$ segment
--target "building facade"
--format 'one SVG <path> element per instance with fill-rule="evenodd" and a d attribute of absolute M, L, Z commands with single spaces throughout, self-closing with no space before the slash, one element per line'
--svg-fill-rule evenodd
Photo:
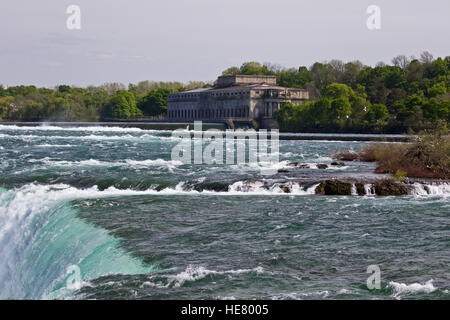
<path fill-rule="evenodd" d="M 283 103 L 288 102 L 295 104 L 300 104 L 304 101 L 309 99 L 309 95 L 307 91 L 303 89 L 289 88 L 278 86 L 276 80 L 276 76 L 242 75 L 235 75 L 233 76 L 223 76 L 219 77 L 214 87 L 197 89 L 170 94 L 168 97 L 168 108 L 167 115 L 168 119 L 176 121 L 189 121 L 198 120 L 219 121 L 228 120 L 249 121 L 254 120 L 261 121 L 272 118 L 273 111 L 281 107 Z"/>

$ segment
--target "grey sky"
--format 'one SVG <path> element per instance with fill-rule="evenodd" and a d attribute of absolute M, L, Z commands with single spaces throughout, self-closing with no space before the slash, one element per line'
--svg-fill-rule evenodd
<path fill-rule="evenodd" d="M 182 81 L 197 80 L 213 80 L 226 68 L 247 61 L 269 62 L 288 67 L 296 67 L 335 58 L 347 61 L 358 59 L 367 64 L 374 64 L 379 61 L 389 62 L 397 54 L 418 55 L 426 49 L 436 57 L 450 55 L 450 43 L 448 39 L 450 31 L 450 0 L 309 0 L 148 0 L 38 0 L 2 0 L 0 11 L 0 85 L 28 84 L 51 86 L 58 84 L 97 85 L 107 82 L 135 83 L 142 80 Z M 366 9 L 371 3 L 381 7 L 381 30 L 371 31 L 366 28 Z M 68 30 L 66 8 L 71 4 L 79 5 L 82 11 L 81 30 Z"/>

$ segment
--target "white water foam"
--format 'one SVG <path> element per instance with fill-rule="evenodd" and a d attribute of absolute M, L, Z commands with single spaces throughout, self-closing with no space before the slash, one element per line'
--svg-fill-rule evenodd
<path fill-rule="evenodd" d="M 210 270 L 202 266 L 197 266 L 189 265 L 183 272 L 173 275 L 167 275 L 167 282 L 165 283 L 161 281 L 154 281 L 161 276 L 159 275 L 149 276 L 149 281 L 144 282 L 141 287 L 148 286 L 152 286 L 160 288 L 164 288 L 181 287 L 184 283 L 197 281 L 211 275 L 236 275 L 255 272 L 254 273 L 260 274 L 264 272 L 264 268 L 260 266 L 252 269 L 244 269 L 230 270 L 222 271 Z"/>
<path fill-rule="evenodd" d="M 305 297 L 318 297 L 323 299 L 328 297 L 330 293 L 327 289 L 322 291 L 306 292 L 299 292 L 283 293 L 270 297 L 274 300 L 300 300 Z"/>
<path fill-rule="evenodd" d="M 137 160 L 125 159 L 127 160 L 113 162 L 96 160 L 97 159 L 91 159 L 79 161 L 54 161 L 47 157 L 42 159 L 31 159 L 28 161 L 33 163 L 40 162 L 47 166 L 66 167 L 83 167 L 87 166 L 102 167 L 151 167 L 155 166 L 160 167 L 166 167 L 170 169 L 174 169 L 175 167 L 183 165 L 182 161 L 173 160 L 155 159 L 141 160 Z"/>
<path fill-rule="evenodd" d="M 281 167 L 287 169 L 298 169 L 303 170 L 301 169 L 328 170 L 337 170 L 335 171 L 345 170 L 349 168 L 349 166 L 338 166 L 330 165 L 328 164 L 326 169 L 319 169 L 318 165 L 321 164 L 325 164 L 324 161 L 322 162 L 303 162 L 299 163 L 299 166 L 294 166 L 296 165 L 291 164 L 285 167 Z M 300 167 L 300 165 L 305 165 L 308 167 L 304 168 Z"/>
<path fill-rule="evenodd" d="M 358 195 L 357 191 L 356 186 L 353 182 L 352 184 L 351 189 L 351 195 L 355 196 Z"/>
<path fill-rule="evenodd" d="M 42 144 L 40 145 L 36 145 L 33 147 L 48 148 L 53 148 L 70 147 L 75 147 L 75 145 L 68 144 L 60 145 L 62 144 L 57 145 L 59 144 Z"/>
<path fill-rule="evenodd" d="M 110 187 L 102 191 L 99 190 L 97 186 L 85 189 L 80 189 L 64 184 L 46 185 L 32 184 L 28 184 L 18 189 L 4 192 L 0 195 L 0 202 L 2 205 L 0 208 L 0 242 L 13 227 L 17 226 L 17 222 L 24 222 L 34 214 L 42 210 L 46 210 L 55 203 L 64 202 L 80 199 L 91 199 L 120 196 L 153 195 L 201 194 L 210 195 L 240 195 L 244 194 L 263 195 L 278 195 L 285 194 L 278 183 L 270 189 L 265 189 L 262 182 L 258 181 L 253 182 L 239 181 L 230 186 L 228 192 L 184 190 L 185 182 L 181 182 L 173 188 L 168 187 L 160 191 L 152 189 L 142 191 L 129 189 L 118 189 L 114 187 Z M 293 183 L 289 195 L 295 194 L 302 195 L 314 194 L 314 191 L 318 184 L 304 190 L 299 184 Z M 9 203 L 5 207 L 4 203 Z"/>
<path fill-rule="evenodd" d="M 6 125 L 0 125 L 0 130 L 4 130 L 27 131 L 63 131 L 80 132 L 78 131 L 85 132 L 139 132 L 146 131 L 144 132 L 164 131 L 162 130 L 145 130 L 138 128 L 132 128 L 118 127 L 110 126 L 112 127 L 104 126 L 97 126 L 75 127 L 62 127 L 49 125 L 35 126 L 28 126 Z"/>
<path fill-rule="evenodd" d="M 149 139 L 158 140 L 165 140 L 178 141 L 182 138 L 167 136 L 154 135 L 146 133 L 141 135 L 137 135 L 125 134 L 120 136 L 116 135 L 95 135 L 95 134 L 75 136 L 66 136 L 44 135 L 26 135 L 4 134 L 0 134 L 0 138 L 11 139 L 18 139 L 23 141 L 28 142 L 35 140 L 89 140 L 99 141 L 112 140 L 123 140 L 127 141 L 131 140 L 135 140 L 139 142 L 145 141 Z"/>
<path fill-rule="evenodd" d="M 275 172 L 279 169 L 283 169 L 287 167 L 288 167 L 289 160 L 283 160 L 285 161 L 278 161 L 280 162 L 275 161 L 273 162 L 267 161 L 263 161 L 253 162 L 233 164 L 229 165 L 229 167 L 235 170 L 242 171 L 242 172 L 246 171 L 261 170 L 274 170 Z"/>
<path fill-rule="evenodd" d="M 96 187 L 83 190 L 78 189 L 61 184 L 49 186 L 29 184 L 20 188 L 9 190 L 0 189 L 0 254 L 2 258 L 0 264 L 0 298 L 26 298 L 37 299 L 45 297 L 59 297 L 70 293 L 64 285 L 64 280 L 67 276 L 66 268 L 74 264 L 79 264 L 85 277 L 82 281 L 95 278 L 110 272 L 118 272 L 124 274 L 147 273 L 154 268 L 144 266 L 137 259 L 130 257 L 118 247 L 117 239 L 109 236 L 106 230 L 96 228 L 77 218 L 73 210 L 66 202 L 78 199 L 99 198 L 107 196 L 122 195 L 135 192 L 127 192 L 111 189 L 105 193 L 100 192 Z M 105 258 L 107 263 L 102 262 Z"/>
<path fill-rule="evenodd" d="M 433 285 L 433 280 L 431 279 L 424 284 L 416 283 L 411 284 L 407 284 L 395 282 L 393 281 L 389 282 L 388 286 L 392 288 L 394 291 L 393 297 L 399 298 L 402 295 L 408 294 L 423 293 L 429 293 L 433 292 L 438 289 Z"/>
<path fill-rule="evenodd" d="M 264 187 L 264 182 L 257 180 L 255 181 L 239 181 L 229 186 L 227 194 L 234 195 L 244 194 L 263 195 L 308 195 L 315 194 L 315 189 L 319 184 L 310 187 L 305 190 L 302 186 L 297 183 L 293 182 L 289 182 L 281 184 L 277 183 L 272 186 L 268 189 Z M 290 192 L 284 192 L 287 188 Z"/>
<path fill-rule="evenodd" d="M 426 196 L 430 195 L 435 196 L 442 196 L 447 197 L 450 193 L 450 185 L 449 183 L 433 184 L 429 184 L 415 183 L 414 182 L 412 191 L 413 195 L 418 196 Z"/>
<path fill-rule="evenodd" d="M 369 196 L 373 196 L 375 195 L 375 191 L 373 185 L 371 184 L 364 184 L 364 187 L 365 195 Z"/>

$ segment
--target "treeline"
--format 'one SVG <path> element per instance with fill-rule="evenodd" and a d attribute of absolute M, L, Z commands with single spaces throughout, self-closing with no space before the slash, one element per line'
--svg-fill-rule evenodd
<path fill-rule="evenodd" d="M 202 82 L 191 82 L 187 84 L 176 82 L 157 82 L 143 81 L 136 84 L 129 84 L 128 87 L 119 83 L 108 83 L 101 86 L 90 86 L 86 88 L 82 88 L 65 85 L 60 85 L 53 89 L 43 88 L 38 88 L 34 86 L 14 86 L 6 88 L 0 85 L 0 121 L 98 121 L 110 119 L 134 119 L 139 117 L 165 115 L 167 108 L 167 95 L 170 93 L 209 85 Z"/>
<path fill-rule="evenodd" d="M 448 122 L 450 107 L 449 79 L 450 75 L 450 57 L 434 59 L 430 53 L 424 52 L 419 58 L 400 56 L 393 58 L 391 66 L 380 62 L 374 67 L 364 65 L 358 61 L 345 63 L 339 60 L 332 60 L 328 62 L 316 62 L 312 66 L 287 69 L 276 65 L 248 62 L 238 67 L 231 67 L 224 71 L 223 75 L 243 74 L 254 75 L 275 75 L 280 86 L 308 89 L 311 100 L 298 107 L 287 103 L 279 110 L 275 111 L 274 116 L 283 131 L 304 132 L 406 132 L 410 130 L 417 131 L 432 127 L 438 120 Z M 95 121 L 113 119 L 131 119 L 164 115 L 167 109 L 167 97 L 168 93 L 212 85 L 204 82 L 191 82 L 187 84 L 176 82 L 156 82 L 145 81 L 135 84 L 124 85 L 117 83 L 112 83 L 84 88 L 62 85 L 52 89 L 29 86 L 0 87 L 0 121 Z"/>
<path fill-rule="evenodd" d="M 448 121 L 450 108 L 450 95 L 449 91 L 450 79 L 450 57 L 434 59 L 430 53 L 424 52 L 418 59 L 401 55 L 392 59 L 392 66 L 380 62 L 374 67 L 364 65 L 358 61 L 345 63 L 339 60 L 322 63 L 316 62 L 309 68 L 302 66 L 297 69 L 287 69 L 274 65 L 251 62 L 245 63 L 240 67 L 232 67 L 224 71 L 222 75 L 245 74 L 275 75 L 280 85 L 288 87 L 305 88 L 310 92 L 310 101 L 298 107 L 287 103 L 279 110 L 275 111 L 274 116 L 282 131 L 301 132 L 367 132 L 402 133 L 411 130 L 417 131 L 433 127 L 438 120 Z"/>

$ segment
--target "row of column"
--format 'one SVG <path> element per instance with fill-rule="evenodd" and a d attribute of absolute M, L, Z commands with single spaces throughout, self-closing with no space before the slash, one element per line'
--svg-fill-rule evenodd
<path fill-rule="evenodd" d="M 173 110 L 168 110 L 168 118 L 173 119 L 212 119 L 235 118 L 249 118 L 249 108 L 234 108 L 232 109 L 195 109 Z"/>

